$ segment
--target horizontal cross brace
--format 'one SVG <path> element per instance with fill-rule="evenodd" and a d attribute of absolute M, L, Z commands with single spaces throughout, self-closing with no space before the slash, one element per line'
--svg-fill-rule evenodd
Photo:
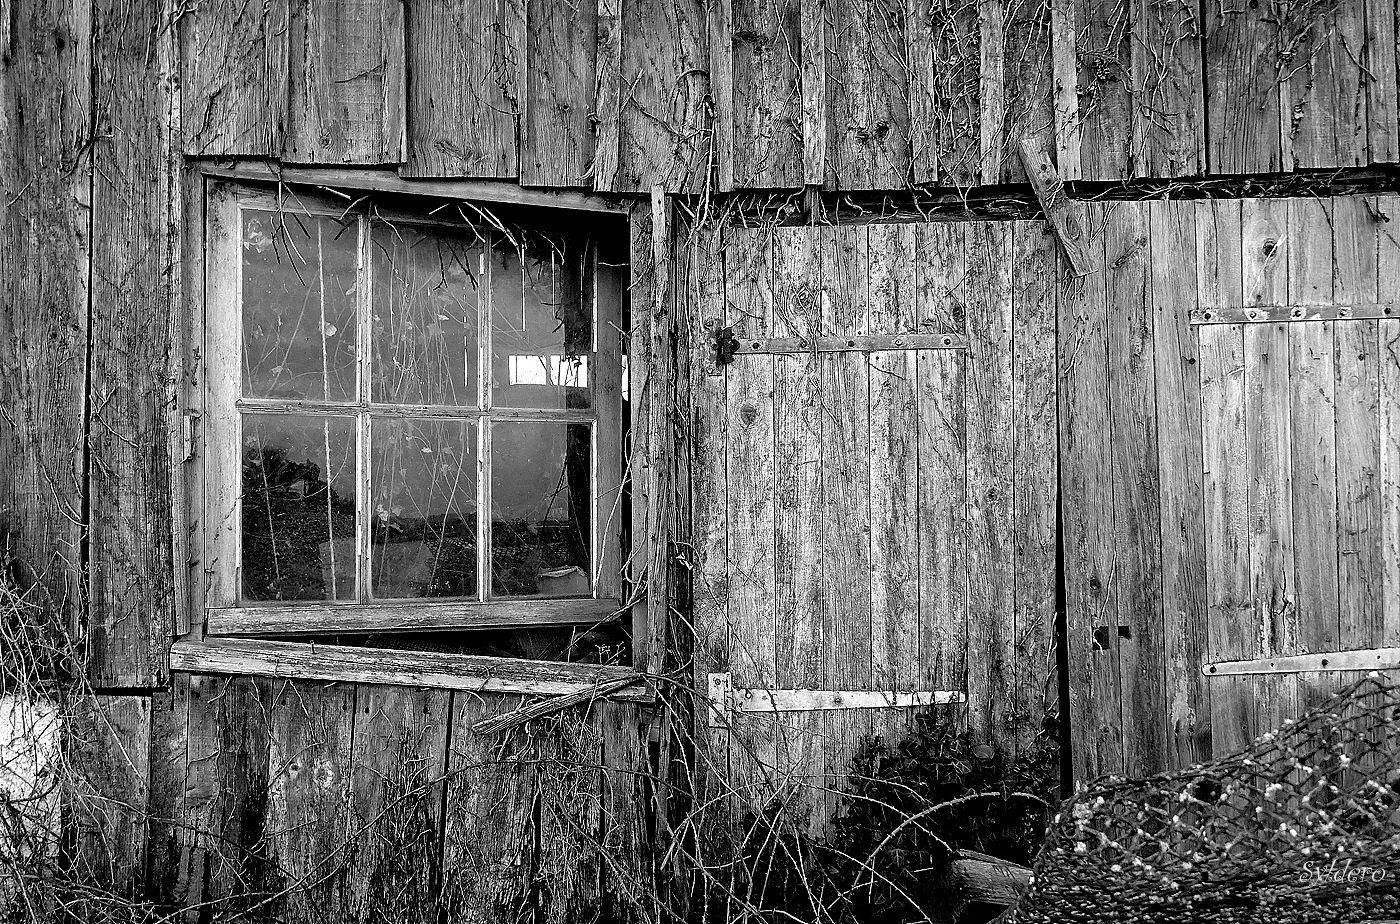
<path fill-rule="evenodd" d="M 1321 304 L 1261 305 L 1195 309 L 1190 313 L 1191 325 L 1267 323 L 1400 318 L 1400 306 L 1387 303 L 1365 303 L 1361 304 Z"/>
<path fill-rule="evenodd" d="M 1259 674 L 1275 674 L 1308 672 L 1400 669 L 1400 648 L 1390 647 L 1326 652 L 1258 659 L 1205 663 L 1201 672 L 1207 676 L 1225 676 Z"/>
<path fill-rule="evenodd" d="M 730 673 L 710 673 L 709 678 L 709 698 L 712 706 L 711 725 L 721 725 L 725 712 L 758 713 L 797 712 L 860 709 L 912 708 L 966 702 L 965 694 L 959 691 L 845 691 L 798 689 L 754 689 L 732 688 Z"/>
<path fill-rule="evenodd" d="M 967 350 L 967 338 L 960 334 L 901 334 L 897 335 L 859 335 L 810 338 L 787 337 L 783 338 L 738 339 L 734 354 L 782 354 L 846 352 L 865 352 L 944 349 Z"/>

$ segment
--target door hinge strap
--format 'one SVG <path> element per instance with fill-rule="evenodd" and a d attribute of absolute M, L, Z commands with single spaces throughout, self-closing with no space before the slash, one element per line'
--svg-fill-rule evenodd
<path fill-rule="evenodd" d="M 1208 662 L 1203 665 L 1202 673 L 1207 676 L 1227 676 L 1261 674 L 1276 674 L 1308 672 L 1400 669 L 1400 648 L 1392 647 L 1325 652 L 1235 661 Z"/>
<path fill-rule="evenodd" d="M 867 709 L 913 708 L 966 702 L 966 695 L 960 691 L 846 691 L 799 689 L 747 689 L 731 687 L 731 673 L 710 673 L 708 687 L 711 710 L 711 726 L 723 724 L 727 712 L 765 713 Z"/>
<path fill-rule="evenodd" d="M 1260 305 L 1200 308 L 1191 310 L 1190 325 L 1269 323 L 1400 318 L 1400 305 L 1388 303 L 1326 304 L 1310 303 L 1289 305 Z"/>
<path fill-rule="evenodd" d="M 733 353 L 737 355 L 750 354 L 787 354 L 845 352 L 867 352 L 940 349 L 967 350 L 967 338 L 961 334 L 940 334 L 906 334 L 827 336 L 812 338 L 785 337 L 745 339 L 737 337 L 734 341 Z"/>

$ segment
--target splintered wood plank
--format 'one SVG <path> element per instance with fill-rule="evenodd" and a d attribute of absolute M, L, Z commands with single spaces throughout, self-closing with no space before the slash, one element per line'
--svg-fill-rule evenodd
<path fill-rule="evenodd" d="M 1293 538 L 1291 424 L 1289 401 L 1289 325 L 1246 325 L 1244 332 L 1246 397 L 1245 414 L 1248 444 L 1251 624 L 1258 637 L 1260 657 L 1297 653 L 1298 635 Z M 1289 243 L 1286 200 L 1259 199 L 1242 202 L 1241 246 L 1245 305 L 1279 303 L 1288 298 L 1287 259 Z M 1262 732 L 1273 729 L 1298 714 L 1298 689 L 1293 677 L 1256 677 L 1257 728 Z"/>
<path fill-rule="evenodd" d="M 516 695 L 484 696 L 454 692 L 451 705 L 450 747 L 447 759 L 447 793 L 444 805 L 441 902 L 446 920 L 455 924 L 488 924 L 495 921 L 514 921 L 532 913 L 530 874 L 535 854 L 534 806 L 536 795 L 536 770 L 527 727 L 493 735 L 478 734 L 471 727 L 479 722 L 521 708 L 525 698 Z"/>
<path fill-rule="evenodd" d="M 1205 171 L 1205 137 L 1201 71 L 1202 22 L 1199 4 L 1191 0 L 1134 0 L 1135 32 L 1131 40 L 1133 91 L 1133 172 L 1137 176 L 1170 177 L 1195 175 Z"/>
<path fill-rule="evenodd" d="M 1206 577 L 1208 650 L 1211 657 L 1253 657 L 1258 649 L 1258 635 L 1252 628 L 1250 598 L 1249 486 L 1245 418 L 1245 367 L 1243 327 L 1236 325 L 1222 325 L 1211 329 L 1199 329 L 1202 451 L 1207 561 Z M 1243 258 L 1241 252 L 1240 202 L 1215 201 L 1197 204 L 1197 283 L 1200 305 L 1212 307 L 1239 304 L 1243 297 Z M 1251 682 L 1223 678 L 1210 681 L 1212 748 L 1215 757 L 1235 752 L 1253 738 L 1256 728 Z"/>
<path fill-rule="evenodd" d="M 1383 631 L 1383 571 L 1387 566 L 1381 556 L 1382 493 L 1379 478 L 1381 460 L 1380 351 L 1379 320 L 1338 321 L 1335 325 L 1336 478 L 1338 510 L 1338 572 L 1340 648 L 1349 649 L 1378 647 Z M 1333 198 L 1333 297 L 1340 302 L 1370 301 L 1377 297 L 1377 233 L 1380 225 L 1373 215 L 1374 200 L 1355 196 Z"/>
<path fill-rule="evenodd" d="M 825 528 L 822 540 L 821 597 L 825 649 L 824 680 L 833 689 L 870 689 L 872 673 L 871 559 L 869 362 L 866 354 L 825 354 L 817 356 L 821 385 L 821 489 L 819 509 Z M 828 297 L 821 302 L 823 334 L 866 334 L 869 326 L 867 225 L 819 229 Z M 823 832 L 836 801 L 835 791 L 845 787 L 852 755 L 871 730 L 870 715 L 861 709 L 824 713 L 825 749 L 823 816 L 814 820 L 816 831 Z"/>
<path fill-rule="evenodd" d="M 357 691 L 352 732 L 348 835 L 355 847 L 348 860 L 346 915 L 352 921 L 378 921 L 387 918 L 408 923 L 436 921 L 440 858 L 450 692 L 438 690 L 363 685 Z"/>
<path fill-rule="evenodd" d="M 1160 557 L 1160 506 L 1156 417 L 1154 321 L 1149 278 L 1149 217 L 1145 203 L 1119 203 L 1107 210 L 1103 262 L 1108 303 L 1114 307 L 1108 339 L 1113 486 L 1115 505 L 1115 544 L 1119 551 L 1113 595 L 1120 655 L 1126 771 L 1133 776 L 1160 771 L 1165 763 L 1166 733 L 1162 705 L 1165 695 Z"/>
<path fill-rule="evenodd" d="M 151 697 L 149 761 L 149 786 L 147 802 L 147 872 L 146 893 L 157 901 L 182 908 L 180 875 L 185 834 L 182 823 L 187 794 L 189 719 L 188 711 L 190 675 L 171 675 L 170 689 L 154 692 Z"/>
<path fill-rule="evenodd" d="M 1379 323 L 1381 408 L 1380 437 L 1381 453 L 1379 479 L 1381 498 L 1381 561 L 1386 564 L 1383 575 L 1382 645 L 1391 646 L 1400 644 L 1400 569 L 1394 565 L 1400 561 L 1400 320 L 1384 320 Z M 1400 289 L 1400 241 L 1395 230 L 1396 219 L 1400 217 L 1400 200 L 1393 196 L 1383 196 L 1374 201 L 1377 213 L 1390 219 L 1377 228 L 1377 291 L 1393 292 Z"/>
<path fill-rule="evenodd" d="M 1284 4 L 1277 10 L 1279 36 L 1292 45 L 1293 56 L 1280 69 L 1287 79 L 1281 84 L 1283 124 L 1283 169 L 1361 165 L 1367 163 L 1367 91 L 1365 69 L 1365 0 L 1341 0 L 1321 9 L 1293 9 Z"/>
<path fill-rule="evenodd" d="M 397 163 L 402 160 L 405 71 L 403 4 L 397 0 L 350 0 L 332 5 L 302 0 L 291 0 L 289 71 L 290 102 L 283 160 L 294 163 L 365 164 Z"/>
<path fill-rule="evenodd" d="M 520 157 L 521 184 L 529 186 L 575 187 L 586 185 L 594 154 L 594 130 L 590 115 L 594 101 L 597 42 L 597 10 L 592 4 L 563 0 L 526 0 L 525 64 L 526 70 Z"/>
<path fill-rule="evenodd" d="M 131 894 L 144 874 L 148 817 L 151 700 L 144 696 L 78 696 L 72 714 L 64 718 L 63 737 L 64 764 L 73 774 L 63 796 L 67 839 L 74 845 L 66 875 L 90 888 L 110 890 L 114 895 Z"/>
<path fill-rule="evenodd" d="M 1379 4 L 1365 9 L 1366 31 L 1364 50 L 1364 65 L 1361 77 L 1366 93 L 1367 134 L 1366 143 L 1369 163 L 1393 163 L 1400 159 L 1400 114 L 1397 110 L 1397 94 L 1394 89 L 1400 85 L 1400 64 L 1397 60 L 1396 10 L 1393 0 L 1384 0 Z"/>
<path fill-rule="evenodd" d="M 980 4 L 961 0 L 935 0 L 929 3 L 911 2 L 909 14 L 911 94 L 912 179 L 915 184 L 971 185 L 981 181 L 982 136 L 980 122 L 980 106 L 982 71 Z"/>
<path fill-rule="evenodd" d="M 1108 307 L 1102 273 L 1083 277 L 1061 276 L 1059 323 L 1061 401 L 1060 438 L 1066 596 L 1066 622 L 1074 783 L 1079 786 L 1104 773 L 1122 773 L 1124 766 L 1118 647 L 1112 589 L 1115 584 L 1114 509 L 1108 368 Z M 1094 231 L 1089 247 L 1101 261 L 1105 245 L 1100 231 Z M 1101 220 L 1101 210 L 1095 206 L 1083 206 L 1086 227 Z"/>
<path fill-rule="evenodd" d="M 1292 430 L 1292 488 L 1299 644 L 1300 653 L 1337 650 L 1340 637 L 1337 555 L 1338 548 L 1337 493 L 1336 481 L 1335 324 L 1342 322 L 1321 321 L 1291 325 L 1289 333 L 1289 408 Z M 1331 204 L 1327 200 L 1288 199 L 1289 246 L 1288 251 L 1290 303 L 1327 303 L 1333 300 L 1333 253 Z M 1318 674 L 1299 675 L 1306 709 L 1325 697 L 1331 684 Z"/>
<path fill-rule="evenodd" d="M 526 22 L 524 0 L 493 0 L 489 3 L 427 0 L 407 5 L 405 28 L 409 71 L 413 76 L 408 85 L 406 126 L 407 160 L 401 172 L 414 177 L 513 177 L 519 174 L 517 140 L 521 112 Z"/>
<path fill-rule="evenodd" d="M 1040 738 L 1046 718 L 1059 715 L 1056 622 L 1058 510 L 1057 377 L 1055 346 L 1057 252 L 1054 236 L 1045 222 L 1017 222 L 1014 227 L 1014 247 L 1011 258 L 1013 301 L 1013 433 L 1014 636 L 1008 663 L 1002 666 L 1014 684 L 1015 760 L 1032 761 L 1048 747 Z"/>
<path fill-rule="evenodd" d="M 1270 5 L 1204 3 L 1205 123 L 1210 129 L 1206 141 L 1208 162 L 1213 172 L 1232 174 L 1278 171 L 1282 167 L 1279 74 L 1276 50 L 1279 37 L 1277 20 Z"/>
<path fill-rule="evenodd" d="M 610 187 L 595 172 L 595 186 L 621 192 L 649 190 L 655 184 L 673 192 L 697 193 L 705 186 L 710 140 L 706 97 L 709 92 L 706 5 L 700 0 L 642 0 L 622 4 L 621 29 L 621 96 L 619 100 L 619 134 L 617 174 Z M 604 129 L 599 125 L 600 149 Z"/>
<path fill-rule="evenodd" d="M 1131 12 L 1132 0 L 1076 0 L 1078 83 L 1082 180 L 1105 180 L 1125 178 L 1131 175 L 1133 165 L 1131 143 L 1137 133 L 1131 69 L 1132 60 L 1133 26 Z"/>
<path fill-rule="evenodd" d="M 712 35 L 712 40 L 729 42 L 731 111 L 717 113 L 717 119 L 729 118 L 732 132 L 732 173 L 734 188 L 796 187 L 803 184 L 803 106 L 801 80 L 802 14 L 800 0 L 728 0 L 731 28 L 724 38 Z"/>
<path fill-rule="evenodd" d="M 905 53 L 903 0 L 833 0 L 825 6 L 825 70 L 828 129 L 827 186 L 837 189 L 878 189 L 903 187 L 910 166 L 903 127 L 909 123 L 907 69 L 904 65 Z"/>
<path fill-rule="evenodd" d="M 1161 537 L 1167 764 L 1182 768 L 1209 758 L 1211 751 L 1209 689 L 1199 670 L 1207 650 L 1206 574 L 1199 350 L 1197 337 L 1189 323 L 1190 313 L 1197 306 L 1196 226 L 1198 210 L 1195 204 L 1166 201 L 1149 202 L 1157 405 Z"/>
<path fill-rule="evenodd" d="M 93 73 L 123 76 L 103 81 L 93 100 L 95 126 L 103 141 L 93 146 L 90 297 L 92 301 L 88 379 L 88 480 L 89 551 L 88 674 L 95 687 L 162 686 L 166 675 L 164 653 L 173 617 L 170 429 L 173 395 L 167 375 L 171 359 L 170 322 L 172 307 L 172 216 L 177 190 L 171 184 L 171 143 L 164 120 L 150 117 L 150 111 L 169 112 L 169 73 L 174 49 L 168 41 L 147 48 L 148 32 L 161 17 L 161 4 L 151 0 L 140 6 L 99 3 L 94 8 Z"/>
<path fill-rule="evenodd" d="M 536 893 L 536 920 L 542 924 L 573 924 L 602 905 L 602 853 L 597 846 L 602 824 L 602 800 L 603 732 L 587 705 L 571 709 L 554 722 L 544 723 L 532 731 L 532 755 L 537 767 L 537 822 L 534 834 L 537 856 L 531 873 Z"/>
<path fill-rule="evenodd" d="M 966 298 L 969 347 L 966 384 L 967 469 L 968 679 L 968 733 L 977 745 L 992 746 L 1005 758 L 1004 748 L 1014 741 L 1014 689 L 1009 668 L 1015 633 L 1014 617 L 1013 456 L 1012 285 L 1012 227 L 1006 223 L 974 222 L 967 226 Z"/>
<path fill-rule="evenodd" d="M 1002 146 L 1000 183 L 1026 182 L 1027 177 L 1018 155 L 1020 140 L 1029 137 L 1038 137 L 1054 148 L 1053 78 L 1051 46 L 1051 4 L 1024 0 L 1010 0 L 1004 12 L 1002 69 L 1004 85 L 1004 118 L 1000 141 Z"/>
<path fill-rule="evenodd" d="M 932 350 L 917 353 L 917 460 L 919 593 L 919 643 L 917 681 L 931 689 L 967 690 L 967 511 L 966 352 Z M 966 328 L 966 225 L 960 222 L 916 225 L 916 316 L 920 329 L 962 333 Z"/>
<path fill-rule="evenodd" d="M 648 791 L 652 774 L 648 750 L 649 714 L 634 705 L 600 701 L 592 706 L 589 718 L 599 731 L 601 742 L 600 824 L 597 843 L 604 849 L 602 896 L 615 921 L 646 921 L 643 910 L 656 898 L 652 876 L 654 842 L 649 837 L 649 815 L 655 799 Z"/>
<path fill-rule="evenodd" d="M 910 691 L 919 689 L 918 444 L 917 353 L 913 351 L 881 351 L 870 354 L 870 544 L 872 689 Z M 916 274 L 907 271 L 918 263 L 915 224 L 883 224 L 868 227 L 870 334 L 900 334 L 917 330 Z M 872 714 L 872 726 L 895 741 L 909 728 L 910 710 L 891 710 Z"/>
<path fill-rule="evenodd" d="M 275 0 L 269 3 L 233 3 L 201 4 L 186 8 L 179 21 L 182 66 L 180 127 L 183 135 L 182 150 L 189 155 L 227 155 L 276 156 L 282 151 L 288 112 L 288 0 Z"/>
<path fill-rule="evenodd" d="M 355 706 L 356 685 L 287 681 L 274 687 L 269 735 L 267 829 L 269 869 L 274 905 L 283 916 L 295 920 L 310 920 L 325 912 L 339 912 L 347 906 L 350 884 L 347 865 L 352 818 L 346 808 L 352 793 L 350 752 Z"/>

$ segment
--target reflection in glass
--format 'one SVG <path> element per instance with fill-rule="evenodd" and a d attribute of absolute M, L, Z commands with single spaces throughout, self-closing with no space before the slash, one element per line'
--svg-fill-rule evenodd
<path fill-rule="evenodd" d="M 492 424 L 492 594 L 499 596 L 533 596 L 556 597 L 585 596 L 591 592 L 590 567 L 591 524 L 590 513 L 591 425 L 550 422 L 499 421 Z"/>
<path fill-rule="evenodd" d="M 244 414 L 241 507 L 243 597 L 255 601 L 318 600 L 352 600 L 356 598 L 355 562 L 356 478 L 355 422 L 353 418 L 258 414 Z"/>
<path fill-rule="evenodd" d="M 357 338 L 356 319 L 357 232 L 354 224 L 342 224 L 332 218 L 306 216 L 288 212 L 245 210 L 242 214 L 241 253 L 243 357 L 243 395 L 248 397 L 353 400 L 356 393 Z"/>
<path fill-rule="evenodd" d="M 583 284 L 585 248 L 571 243 L 567 249 L 542 238 L 529 238 L 518 247 L 503 238 L 492 252 L 492 401 L 497 406 L 559 409 L 591 407 L 587 360 L 593 348 L 593 311 Z"/>
<path fill-rule="evenodd" d="M 477 589 L 477 453 L 475 425 L 463 420 L 374 418 L 371 429 L 371 567 L 373 595 L 377 598 L 444 597 L 475 597 Z"/>
<path fill-rule="evenodd" d="M 372 234 L 373 260 L 373 400 L 398 403 L 476 406 L 478 402 L 478 274 L 483 250 L 475 235 L 375 223 Z"/>

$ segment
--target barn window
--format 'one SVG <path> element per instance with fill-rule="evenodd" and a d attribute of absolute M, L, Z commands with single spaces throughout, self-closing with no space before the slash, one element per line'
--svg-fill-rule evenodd
<path fill-rule="evenodd" d="M 334 200 L 219 185 L 209 199 L 206 270 L 204 443 L 207 461 L 208 624 L 210 633 L 386 637 L 405 631 L 555 630 L 557 639 L 609 621 L 622 607 L 622 266 L 609 249 L 620 243 L 597 223 L 557 220 L 541 209 L 501 213 L 461 205 L 415 210 L 363 197 Z M 469 652 L 503 649 L 498 636 L 484 647 L 458 640 Z"/>

